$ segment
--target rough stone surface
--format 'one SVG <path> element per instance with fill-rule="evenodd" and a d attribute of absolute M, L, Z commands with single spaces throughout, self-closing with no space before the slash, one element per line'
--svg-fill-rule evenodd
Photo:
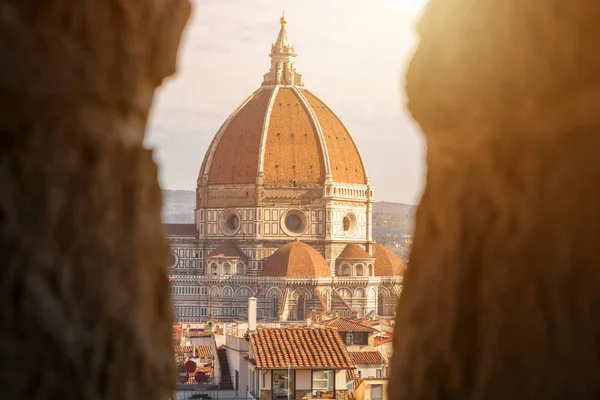
<path fill-rule="evenodd" d="M 598 105 L 600 82 L 600 54 L 596 46 L 600 41 L 600 4 L 593 0 L 527 2 L 520 0 L 432 0 L 418 25 L 421 41 L 407 73 L 408 106 L 425 133 L 428 147 L 428 171 L 426 188 L 418 211 L 413 252 L 397 314 L 390 399 L 588 399 L 600 397 L 600 364 L 598 353 L 600 294 L 600 253 L 597 245 L 600 234 L 600 109 Z"/>
<path fill-rule="evenodd" d="M 147 117 L 155 88 L 174 71 L 179 40 L 190 11 L 188 0 L 134 1 L 0 0 L 0 254 L 3 261 L 0 270 L 0 390 L 3 398 L 50 399 L 167 399 L 175 386 L 175 373 L 171 339 L 172 314 L 166 270 L 168 248 L 160 219 L 161 193 L 151 152 L 142 147 Z"/>

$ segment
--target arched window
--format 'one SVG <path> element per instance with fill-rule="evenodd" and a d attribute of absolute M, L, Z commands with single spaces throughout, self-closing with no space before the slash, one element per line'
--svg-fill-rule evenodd
<path fill-rule="evenodd" d="M 233 289 L 229 287 L 225 287 L 223 290 L 223 297 L 232 297 L 233 293 L 232 290 Z"/>
<path fill-rule="evenodd" d="M 355 297 L 360 298 L 364 298 L 365 296 L 364 290 L 361 288 L 357 288 L 355 291 Z"/>
<path fill-rule="evenodd" d="M 231 264 L 227 263 L 224 263 L 223 266 L 223 275 L 231 275 L 231 268 L 232 270 Z"/>
<path fill-rule="evenodd" d="M 305 318 L 305 300 L 303 296 L 298 296 L 297 301 L 297 305 L 296 309 L 297 313 L 297 320 L 304 320 Z"/>
<path fill-rule="evenodd" d="M 244 265 L 242 263 L 238 263 L 236 267 L 236 274 L 238 275 L 242 275 L 244 272 Z"/>
<path fill-rule="evenodd" d="M 342 265 L 341 274 L 343 276 L 350 276 L 351 272 L 351 268 L 349 264 L 344 264 Z"/>
<path fill-rule="evenodd" d="M 356 272 L 356 276 L 363 276 L 364 274 L 364 268 L 362 264 L 357 264 L 355 268 Z"/>
<path fill-rule="evenodd" d="M 212 263 L 211 266 L 211 275 L 217 275 L 218 273 L 218 267 L 217 263 Z"/>
<path fill-rule="evenodd" d="M 348 289 L 342 288 L 343 289 L 339 289 L 338 294 L 343 298 L 348 298 L 352 297 L 351 293 Z"/>
<path fill-rule="evenodd" d="M 271 317 L 276 318 L 278 315 L 279 310 L 281 302 L 281 299 L 277 297 L 275 297 L 271 299 Z"/>
<path fill-rule="evenodd" d="M 368 266 L 368 275 L 370 276 L 374 276 L 373 270 L 373 266 L 374 265 L 370 264 Z"/>

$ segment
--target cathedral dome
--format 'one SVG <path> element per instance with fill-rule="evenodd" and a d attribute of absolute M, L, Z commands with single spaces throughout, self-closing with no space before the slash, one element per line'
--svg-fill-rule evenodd
<path fill-rule="evenodd" d="M 374 276 L 402 276 L 406 269 L 406 265 L 400 257 L 390 249 L 380 244 L 373 244 L 373 247 L 375 259 Z"/>
<path fill-rule="evenodd" d="M 262 275 L 270 277 L 284 277 L 295 278 L 318 277 L 331 277 L 331 271 L 327 262 L 319 252 L 311 246 L 296 240 L 283 246 L 270 256 L 264 266 Z"/>
<path fill-rule="evenodd" d="M 291 186 L 323 184 L 329 182 L 366 185 L 368 181 L 365 165 L 358 148 L 350 133 L 340 119 L 323 101 L 303 87 L 301 75 L 295 69 L 295 49 L 287 40 L 286 21 L 282 19 L 279 35 L 271 50 L 271 68 L 264 78 L 262 86 L 248 97 L 227 119 L 218 131 L 208 149 L 201 168 L 198 182 L 199 186 L 255 184 L 278 184 Z"/>

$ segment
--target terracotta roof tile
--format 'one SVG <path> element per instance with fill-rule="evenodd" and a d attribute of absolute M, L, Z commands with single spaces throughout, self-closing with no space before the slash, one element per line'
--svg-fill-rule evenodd
<path fill-rule="evenodd" d="M 250 333 L 250 342 L 257 368 L 267 369 L 278 368 L 287 368 L 288 363 L 294 368 L 325 368 L 346 369 L 355 367 L 337 330 L 326 328 L 280 328 L 276 329 L 258 329 L 256 333 Z"/>
<path fill-rule="evenodd" d="M 223 133 L 213 156 L 209 171 L 209 184 L 242 183 L 255 183 L 257 174 L 259 152 L 265 115 L 271 94 L 273 89 L 263 89 L 257 93 L 246 105 L 239 110 Z"/>
<path fill-rule="evenodd" d="M 298 183 L 318 183 L 324 181 L 325 173 L 325 168 L 323 164 L 318 136 L 309 115 L 292 89 L 288 88 L 280 88 L 274 102 L 270 117 L 264 159 L 264 183 L 290 183 L 293 179 Z"/>
<path fill-rule="evenodd" d="M 375 259 L 374 276 L 402 276 L 406 269 L 406 265 L 399 256 L 390 249 L 380 244 L 373 244 Z"/>
<path fill-rule="evenodd" d="M 167 232 L 167 235 L 172 236 L 196 236 L 196 224 L 164 224 Z"/>
<path fill-rule="evenodd" d="M 262 275 L 272 277 L 331 277 L 331 271 L 328 263 L 318 251 L 311 246 L 296 240 L 283 246 L 270 256 L 264 266 Z"/>
<path fill-rule="evenodd" d="M 356 352 L 349 352 L 351 358 L 355 364 L 386 364 L 386 362 L 382 355 L 379 351 L 360 351 Z"/>
<path fill-rule="evenodd" d="M 386 336 L 382 337 L 375 337 L 374 340 L 374 345 L 375 347 L 388 343 L 392 343 L 393 341 L 393 337 L 391 336 Z"/>
<path fill-rule="evenodd" d="M 343 250 L 338 257 L 338 259 L 374 259 L 374 257 L 372 256 L 363 249 L 363 247 L 357 244 L 348 244 Z"/>
<path fill-rule="evenodd" d="M 225 240 L 214 250 L 209 254 L 207 258 L 233 258 L 237 259 L 241 258 L 245 258 L 245 256 L 241 250 L 231 241 Z"/>
<path fill-rule="evenodd" d="M 306 98 L 313 109 L 316 115 L 324 135 L 331 166 L 333 181 L 337 182 L 348 183 L 366 184 L 366 173 L 363 167 L 358 149 L 354 143 L 350 134 L 343 125 L 337 115 L 322 101 L 306 89 L 302 89 L 302 93 Z"/>
<path fill-rule="evenodd" d="M 199 329 L 190 329 L 187 333 L 187 337 L 192 338 L 208 337 L 212 336 L 212 332 Z"/>
<path fill-rule="evenodd" d="M 264 141 L 263 163 L 264 183 L 291 183 L 293 179 L 298 184 L 324 183 L 325 178 L 325 155 L 310 113 L 315 115 L 322 131 L 332 171 L 333 180 L 342 183 L 351 183 L 366 184 L 366 174 L 359 151 L 350 134 L 336 114 L 322 101 L 307 90 L 301 89 L 311 110 L 307 110 L 304 103 L 291 88 L 280 87 L 270 109 L 269 104 L 274 90 L 270 87 L 263 87 L 252 95 L 248 101 L 230 118 L 227 126 L 223 128 L 220 137 L 215 136 L 204 158 L 200 173 L 202 177 L 208 166 L 208 184 L 255 184 L 257 176 L 262 142 Z M 266 137 L 262 138 L 266 115 L 269 115 Z M 210 153 L 214 154 L 210 166 L 206 163 Z"/>
<path fill-rule="evenodd" d="M 341 332 L 366 332 L 371 333 L 376 331 L 375 329 L 361 324 L 356 323 L 351 320 L 339 317 L 323 322 L 324 325 L 337 328 Z"/>
<path fill-rule="evenodd" d="M 212 347 L 209 345 L 188 345 L 184 346 L 175 346 L 175 354 L 185 354 L 191 357 L 194 353 L 194 347 L 195 349 L 195 353 L 197 357 L 204 358 L 214 358 L 212 351 Z"/>

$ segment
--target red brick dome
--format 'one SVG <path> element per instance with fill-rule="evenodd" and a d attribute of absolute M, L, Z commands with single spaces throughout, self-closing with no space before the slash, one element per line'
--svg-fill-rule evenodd
<path fill-rule="evenodd" d="M 249 97 L 229 118 L 221 128 L 210 145 L 199 176 L 205 177 L 207 185 L 234 184 L 253 184 L 261 176 L 264 183 L 311 184 L 324 183 L 328 173 L 334 182 L 356 184 L 367 184 L 367 176 L 361 156 L 352 136 L 334 112 L 322 101 L 306 89 L 297 86 L 264 86 Z"/>
<path fill-rule="evenodd" d="M 328 263 L 318 251 L 311 246 L 296 240 L 283 246 L 270 256 L 264 266 L 262 276 L 275 277 L 303 278 L 314 277 L 331 277 L 331 271 Z"/>
<path fill-rule="evenodd" d="M 373 244 L 373 247 L 375 259 L 374 276 L 402 276 L 406 269 L 406 265 L 400 257 L 390 249 L 380 244 Z"/>
<path fill-rule="evenodd" d="M 264 78 L 262 86 L 248 97 L 229 117 L 220 128 L 209 147 L 200 170 L 199 186 L 233 184 L 253 184 L 258 182 L 266 184 L 321 184 L 328 180 L 333 182 L 366 185 L 368 181 L 364 163 L 356 144 L 351 135 L 340 119 L 323 101 L 303 87 L 302 79 L 295 67 L 295 48 L 288 42 L 286 26 L 282 23 L 279 35 L 271 50 L 271 68 Z"/>

